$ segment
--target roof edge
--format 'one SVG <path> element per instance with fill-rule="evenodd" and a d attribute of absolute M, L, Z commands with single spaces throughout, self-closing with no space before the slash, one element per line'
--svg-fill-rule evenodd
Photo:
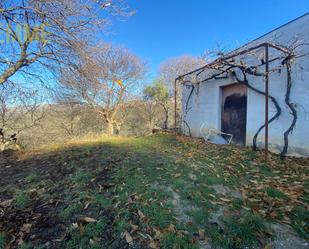
<path fill-rule="evenodd" d="M 246 43 L 239 47 L 234 49 L 225 55 L 225 56 L 231 54 L 236 51 L 241 49 L 249 45 L 249 44 L 254 42 L 270 34 L 275 31 L 280 29 L 302 18 L 308 15 L 309 15 L 309 12 L 306 12 L 306 13 L 294 19 L 293 19 L 286 23 L 264 34 Z M 201 67 L 197 68 L 196 69 L 189 72 L 185 74 L 181 75 L 178 76 L 175 80 L 181 79 L 180 78 L 195 72 L 205 67 L 210 64 L 211 64 L 219 59 L 224 57 L 223 55 L 212 62 L 208 63 Z"/>
<path fill-rule="evenodd" d="M 306 12 L 306 13 L 296 18 L 291 20 L 286 23 L 279 26 L 280 27 L 275 28 L 268 32 L 250 41 L 235 49 L 234 49 L 230 52 L 229 53 L 235 52 L 234 51 L 242 48 L 268 35 L 275 31 L 276 31 L 294 22 L 308 15 L 309 15 L 309 12 Z"/>

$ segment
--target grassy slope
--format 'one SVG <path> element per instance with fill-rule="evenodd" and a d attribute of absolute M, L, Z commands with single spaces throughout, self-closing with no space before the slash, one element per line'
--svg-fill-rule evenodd
<path fill-rule="evenodd" d="M 271 235 L 268 223 L 278 221 L 289 224 L 304 238 L 308 232 L 308 174 L 305 160 L 288 159 L 282 162 L 277 156 L 272 155 L 268 163 L 263 163 L 263 156 L 246 148 L 226 146 L 207 145 L 197 140 L 163 134 L 142 138 L 106 138 L 102 141 L 82 142 L 51 148 L 46 148 L 39 151 L 10 155 L 4 163 L 13 166 L 6 169 L 1 165 L 1 181 L 0 202 L 4 215 L 0 216 L 0 245 L 11 243 L 13 247 L 30 248 L 73 248 L 125 248 L 132 239 L 134 244 L 142 248 L 198 248 L 198 244 L 203 241 L 210 241 L 215 246 L 234 248 L 257 244 L 265 246 Z M 217 193 L 212 186 L 221 186 L 221 184 L 242 194 L 241 200 L 230 193 Z M 212 214 L 218 211 L 224 206 L 224 214 L 220 224 L 212 221 Z M 82 217 L 91 217 L 97 221 L 90 221 Z M 5 180 L 4 175 L 10 176 Z M 12 240 L 14 234 L 16 238 Z"/>

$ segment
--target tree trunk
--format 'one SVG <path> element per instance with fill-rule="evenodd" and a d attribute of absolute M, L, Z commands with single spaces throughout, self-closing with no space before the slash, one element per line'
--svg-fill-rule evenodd
<path fill-rule="evenodd" d="M 160 103 L 163 108 L 165 113 L 164 128 L 164 129 L 168 129 L 168 120 L 169 118 L 168 107 L 164 106 L 166 105 L 162 103 Z"/>
<path fill-rule="evenodd" d="M 164 129 L 168 129 L 168 118 L 169 118 L 168 114 L 168 110 L 166 108 L 165 111 L 165 116 Z"/>
<path fill-rule="evenodd" d="M 111 136 L 114 134 L 114 127 L 112 122 L 107 122 L 107 134 Z"/>
<path fill-rule="evenodd" d="M 115 129 L 116 127 L 115 134 L 118 135 L 120 134 L 121 126 L 119 123 L 115 123 Z"/>

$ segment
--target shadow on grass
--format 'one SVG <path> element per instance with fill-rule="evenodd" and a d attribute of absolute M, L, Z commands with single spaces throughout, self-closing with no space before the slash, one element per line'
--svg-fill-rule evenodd
<path fill-rule="evenodd" d="M 72 248 L 76 246 L 83 248 L 125 248 L 129 246 L 121 234 L 130 225 L 122 220 L 116 219 L 115 202 L 114 198 L 116 185 L 122 184 L 123 176 L 115 174 L 119 168 L 141 165 L 146 157 L 159 158 L 163 156 L 148 148 L 153 144 L 158 145 L 158 143 L 168 145 L 172 143 L 171 139 L 159 138 L 161 139 L 152 138 L 148 140 L 130 139 L 109 139 L 105 141 L 100 141 L 59 146 L 55 148 L 38 151 L 6 151 L 0 154 L 0 230 L 2 243 L 14 248 Z M 95 219 L 95 224 L 82 221 L 81 217 L 90 217 Z M 137 185 L 133 182 L 128 184 L 126 191 L 130 192 L 130 184 Z M 132 186 L 132 190 L 138 186 Z"/>

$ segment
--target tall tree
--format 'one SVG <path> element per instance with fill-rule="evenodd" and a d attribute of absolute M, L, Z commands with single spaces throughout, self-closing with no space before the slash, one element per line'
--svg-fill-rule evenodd
<path fill-rule="evenodd" d="M 170 94 L 174 96 L 175 85 L 175 79 L 179 76 L 185 74 L 189 72 L 205 65 L 206 64 L 206 60 L 201 57 L 196 57 L 188 55 L 187 55 L 182 56 L 168 59 L 159 66 L 159 78 L 163 80 L 163 81 L 167 86 L 169 90 Z M 176 106 L 177 112 L 177 116 L 180 116 L 181 108 L 181 87 L 178 83 L 176 86 L 177 96 L 177 101 Z M 179 121 L 179 117 L 177 120 Z"/>
<path fill-rule="evenodd" d="M 16 141 L 19 134 L 24 132 L 32 128 L 39 126 L 46 113 L 46 107 L 42 104 L 43 100 L 37 91 L 32 88 L 21 87 L 17 84 L 11 82 L 7 82 L 9 83 L 0 86 L 0 144 L 1 150 L 6 149 L 6 146 L 12 144 L 10 143 Z"/>
<path fill-rule="evenodd" d="M 132 91 L 134 91 L 138 84 L 143 78 L 145 73 L 145 63 L 139 58 L 124 47 L 119 47 L 106 44 L 99 44 L 99 45 L 81 54 L 80 60 L 69 69 L 64 69 L 60 80 L 61 84 L 66 90 L 70 98 L 74 98 L 91 106 L 101 117 L 107 126 L 107 133 L 110 135 L 114 134 L 114 129 L 116 126 L 118 133 L 123 119 L 119 115 L 120 110 L 125 107 L 125 101 Z"/>
<path fill-rule="evenodd" d="M 163 80 L 168 87 L 171 92 L 174 88 L 174 83 L 175 79 L 179 76 L 187 73 L 200 67 L 205 66 L 206 62 L 203 58 L 199 57 L 195 57 L 190 55 L 186 55 L 182 56 L 168 59 L 162 63 L 159 67 L 159 78 Z"/>
<path fill-rule="evenodd" d="M 89 0 L 85 1 L 79 0 L 0 0 L 0 84 L 2 84 L 10 79 L 17 73 L 27 74 L 33 76 L 30 66 L 34 64 L 37 66 L 46 66 L 51 67 L 54 62 L 59 62 L 66 63 L 71 60 L 73 51 L 78 47 L 83 46 L 92 36 L 95 32 L 104 28 L 108 22 L 108 13 L 125 15 L 130 13 L 126 11 L 127 7 L 124 0 L 111 1 L 109 0 Z"/>
<path fill-rule="evenodd" d="M 155 80 L 153 84 L 149 86 L 147 86 L 144 90 L 144 100 L 149 101 L 151 106 L 155 105 L 159 105 L 163 108 L 164 112 L 164 118 L 165 116 L 164 123 L 164 129 L 168 129 L 169 109 L 169 95 L 167 87 L 162 80 Z"/>

